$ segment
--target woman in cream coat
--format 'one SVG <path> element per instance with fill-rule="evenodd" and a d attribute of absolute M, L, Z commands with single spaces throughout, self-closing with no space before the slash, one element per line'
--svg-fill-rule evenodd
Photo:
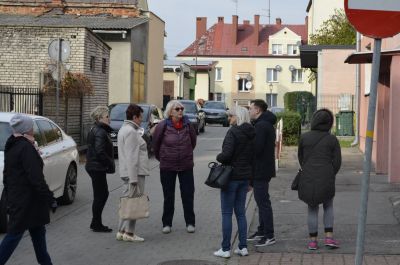
<path fill-rule="evenodd" d="M 146 143 L 142 137 L 143 130 L 140 126 L 142 119 L 143 108 L 135 104 L 130 104 L 126 111 L 126 118 L 118 134 L 118 144 L 119 172 L 121 177 L 124 182 L 124 189 L 123 196 L 130 196 L 143 194 L 145 182 L 145 176 L 149 176 L 149 167 L 147 147 Z M 116 237 L 117 240 L 121 240 L 129 242 L 142 242 L 145 240 L 137 235 L 135 231 L 136 220 L 128 220 L 120 219 L 118 231 Z"/>

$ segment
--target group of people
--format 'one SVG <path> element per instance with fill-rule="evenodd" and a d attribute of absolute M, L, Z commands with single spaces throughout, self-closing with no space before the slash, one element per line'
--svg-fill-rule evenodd
<path fill-rule="evenodd" d="M 215 157 L 220 163 L 233 166 L 233 170 L 227 188 L 220 190 L 222 221 L 222 239 L 221 248 L 213 255 L 229 259 L 231 250 L 232 216 L 234 211 L 238 223 L 239 241 L 238 248 L 233 252 L 241 256 L 248 256 L 247 242 L 254 242 L 257 247 L 268 246 L 276 243 L 274 229 L 273 214 L 269 192 L 269 185 L 271 178 L 275 177 L 275 130 L 276 116 L 267 110 L 268 106 L 264 100 L 256 99 L 251 102 L 249 109 L 238 106 L 228 111 L 229 122 L 231 126 L 227 132 L 222 145 L 222 152 Z M 9 218 L 8 231 L 0 246 L 0 265 L 6 263 L 21 239 L 25 231 L 29 230 L 39 264 L 52 264 L 46 247 L 45 232 L 45 224 L 49 223 L 49 208 L 55 211 L 57 204 L 44 179 L 43 170 L 43 162 L 34 143 L 32 119 L 27 115 L 17 114 L 10 121 L 13 133 L 8 140 L 5 148 L 4 189 L 2 196 L 6 196 Z M 318 249 L 318 215 L 319 205 L 324 204 L 325 245 L 332 248 L 338 247 L 338 243 L 333 237 L 333 200 L 335 193 L 335 177 L 341 166 L 341 153 L 338 141 L 330 132 L 334 121 L 332 113 L 325 108 L 314 113 L 311 125 L 311 131 L 302 135 L 299 143 L 298 156 L 302 171 L 298 187 L 299 198 L 308 204 L 309 250 Z M 162 233 L 171 233 L 174 212 L 175 190 L 177 176 L 179 181 L 187 233 L 195 233 L 194 194 L 195 190 L 193 170 L 193 151 L 196 145 L 196 131 L 184 113 L 184 107 L 178 100 L 172 100 L 167 105 L 165 111 L 165 119 L 158 124 L 153 133 L 153 148 L 156 158 L 160 163 L 160 177 L 164 198 L 162 221 Z M 103 224 L 102 213 L 109 195 L 106 175 L 116 172 L 114 157 L 114 148 L 109 135 L 111 130 L 108 107 L 95 107 L 91 114 L 94 124 L 87 136 L 88 145 L 86 169 L 92 181 L 93 194 L 91 230 L 95 232 L 112 232 L 111 228 Z M 123 184 L 123 196 L 136 196 L 144 193 L 146 176 L 150 175 L 147 144 L 142 138 L 143 130 L 140 126 L 142 119 L 143 109 L 135 104 L 130 104 L 126 111 L 126 118 L 118 134 L 119 175 Z M 255 233 L 248 236 L 245 212 L 246 193 L 252 189 L 259 213 L 259 226 Z M 138 235 L 135 230 L 136 220 L 120 219 L 116 236 L 117 240 L 131 242 L 143 242 L 144 238 Z"/>

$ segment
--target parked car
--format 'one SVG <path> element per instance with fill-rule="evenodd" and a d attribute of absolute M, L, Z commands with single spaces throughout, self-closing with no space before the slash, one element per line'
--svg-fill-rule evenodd
<path fill-rule="evenodd" d="M 272 113 L 276 114 L 280 112 L 284 112 L 284 108 L 280 107 L 271 107 L 270 110 Z"/>
<path fill-rule="evenodd" d="M 225 127 L 228 127 L 229 125 L 228 117 L 227 112 L 228 108 L 226 107 L 225 102 L 217 101 L 207 101 L 204 105 L 202 109 L 204 111 L 205 115 L 205 119 L 206 123 L 213 124 L 221 124 Z"/>
<path fill-rule="evenodd" d="M 54 194 L 60 204 L 71 204 L 75 198 L 77 187 L 77 168 L 79 161 L 79 155 L 75 141 L 69 136 L 57 125 L 52 121 L 44 117 L 32 115 L 34 123 L 34 137 L 42 157 L 44 164 L 44 173 L 45 179 L 50 189 Z M 4 151 L 6 142 L 12 132 L 9 122 L 15 113 L 4 112 L 0 112 L 0 194 L 3 190 L 3 179 L 4 157 Z M 5 203 L 0 200 L 0 232 L 6 232 L 7 219 L 5 207 Z"/>
<path fill-rule="evenodd" d="M 149 156 L 153 153 L 151 145 L 152 138 L 151 133 L 151 129 L 163 119 L 163 112 L 157 106 L 150 104 L 141 103 L 137 104 L 143 109 L 142 119 L 142 123 L 140 125 L 143 129 L 143 138 L 147 144 Z M 110 115 L 110 126 L 112 129 L 110 136 L 114 146 L 114 148 L 117 152 L 117 139 L 118 133 L 123 123 L 126 118 L 126 110 L 130 103 L 118 103 L 109 105 Z"/>
<path fill-rule="evenodd" d="M 194 125 L 197 134 L 198 134 L 205 131 L 205 116 L 204 111 L 200 109 L 200 108 L 195 101 L 191 100 L 179 100 L 179 102 L 183 105 L 185 109 L 184 108 L 185 115 L 189 118 L 190 122 Z"/>

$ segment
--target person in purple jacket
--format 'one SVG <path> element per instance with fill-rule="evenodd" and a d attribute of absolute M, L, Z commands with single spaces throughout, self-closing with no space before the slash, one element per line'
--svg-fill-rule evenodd
<path fill-rule="evenodd" d="M 160 175 L 164 198 L 163 214 L 162 219 L 163 227 L 162 232 L 166 234 L 171 232 L 172 223 L 174 211 L 176 177 L 178 176 L 180 184 L 180 188 L 186 226 L 188 233 L 195 233 L 194 196 L 194 180 L 193 169 L 194 165 L 193 158 L 193 151 L 196 145 L 197 136 L 194 127 L 190 125 L 189 119 L 184 114 L 184 107 L 178 100 L 172 100 L 166 105 L 165 115 L 166 119 L 159 123 L 156 128 L 153 135 L 153 147 L 156 159 L 160 161 Z"/>

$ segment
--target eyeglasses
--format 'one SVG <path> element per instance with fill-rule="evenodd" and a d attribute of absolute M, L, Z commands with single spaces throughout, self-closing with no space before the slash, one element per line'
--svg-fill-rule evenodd
<path fill-rule="evenodd" d="M 182 111 L 184 111 L 184 107 L 176 107 L 175 109 L 177 112 Z"/>

